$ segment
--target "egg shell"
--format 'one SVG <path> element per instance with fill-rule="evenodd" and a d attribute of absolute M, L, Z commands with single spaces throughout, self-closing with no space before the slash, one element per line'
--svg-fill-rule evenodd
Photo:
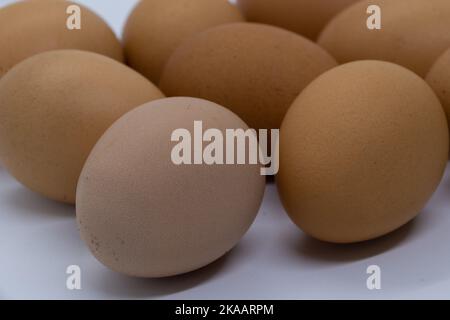
<path fill-rule="evenodd" d="M 234 23 L 213 28 L 192 37 L 181 45 L 174 53 L 167 64 L 160 83 L 160 88 L 169 96 L 188 96 L 197 97 L 213 101 L 230 109 L 243 119 L 251 127 L 256 129 L 263 128 L 270 129 L 279 128 L 286 111 L 299 93 L 317 76 L 336 65 L 335 60 L 325 51 L 309 40 L 292 32 L 276 27 L 251 23 Z"/>
<path fill-rule="evenodd" d="M 327 50 L 341 63 L 358 60 L 369 59 L 388 61 L 399 64 L 412 70 L 422 77 L 426 75 L 432 65 L 436 60 L 450 45 L 450 0 L 397 0 L 393 1 L 383 0 L 365 0 L 355 4 L 344 11 L 331 21 L 320 36 L 318 43 Z M 381 30 L 370 30 L 366 23 L 369 16 L 366 12 L 369 5 L 378 5 L 381 9 Z"/>
<path fill-rule="evenodd" d="M 18 180 L 31 189 L 52 199 L 74 204 L 76 185 L 84 162 L 97 140 L 110 125 L 123 114 L 145 102 L 164 97 L 159 89 L 142 76 L 126 66 L 105 56 L 84 51 L 72 50 L 59 50 L 38 54 L 20 63 L 10 70 L 0 81 L 0 158 L 3 164 Z"/>
<path fill-rule="evenodd" d="M 77 191 L 77 217 L 82 237 L 98 260 L 113 270 L 130 276 L 147 277 L 162 277 L 175 275 L 191 271 L 207 265 L 222 256 L 234 247 L 251 225 L 258 211 L 265 190 L 265 179 L 260 174 L 260 165 L 242 165 L 175 165 L 171 159 L 172 148 L 178 143 L 170 140 L 175 129 L 188 129 L 193 138 L 194 121 L 202 121 L 204 130 L 211 128 L 218 129 L 225 135 L 225 129 L 247 129 L 246 124 L 230 111 L 211 102 L 197 99 L 180 97 L 163 99 L 148 103 L 130 112 L 117 121 L 103 136 L 96 145 L 88 159 L 81 175 Z"/>
<path fill-rule="evenodd" d="M 432 87 L 439 98 L 444 108 L 447 118 L 448 123 L 450 123 L 450 48 L 437 60 L 431 69 L 426 78 L 427 83 Z"/>
<path fill-rule="evenodd" d="M 109 56 L 119 61 L 123 61 L 123 54 L 121 46 L 110 27 L 98 16 L 87 8 L 77 4 L 81 10 L 81 30 L 69 30 L 65 24 L 70 15 L 66 13 L 67 8 L 75 3 L 59 0 L 29 0 L 15 3 L 0 9 L 0 78 L 13 66 L 27 58 L 41 52 L 60 49 L 74 49 L 90 51 Z"/>
<path fill-rule="evenodd" d="M 139 2 L 129 17 L 123 34 L 125 52 L 128 64 L 154 82 L 159 81 L 164 66 L 171 54 L 184 40 L 197 33 L 212 27 L 227 23 L 243 21 L 244 20 L 238 9 L 226 0 L 147 0 Z"/>
<path fill-rule="evenodd" d="M 439 100 L 424 80 L 405 68 L 388 62 L 372 61 L 360 61 L 346 64 L 331 70 L 318 78 L 306 88 L 294 103 L 287 114 L 280 131 L 280 170 L 276 180 L 283 204 L 291 218 L 304 232 L 320 240 L 338 243 L 350 243 L 372 239 L 386 234 L 402 226 L 419 214 L 439 184 L 447 163 L 449 135 L 445 115 Z"/>
<path fill-rule="evenodd" d="M 319 34 L 328 22 L 337 14 L 344 9 L 359 0 L 266 0 L 236 0 L 239 7 L 248 21 L 268 24 L 278 26 L 302 35 L 315 41 Z"/>

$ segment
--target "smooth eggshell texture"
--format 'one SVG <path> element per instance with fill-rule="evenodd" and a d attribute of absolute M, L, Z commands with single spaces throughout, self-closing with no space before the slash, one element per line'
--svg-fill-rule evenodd
<path fill-rule="evenodd" d="M 297 33 L 309 38 L 315 40 L 328 22 L 338 13 L 358 0 L 265 0 L 236 0 L 239 7 L 248 21 L 263 23 L 278 26 Z"/>
<path fill-rule="evenodd" d="M 161 89 L 169 96 L 189 96 L 202 98 L 213 101 L 230 109 L 242 118 L 251 127 L 256 129 L 263 128 L 270 129 L 279 128 L 286 111 L 299 93 L 317 76 L 336 65 L 335 60 L 326 52 L 308 39 L 289 31 L 276 27 L 251 23 L 235 23 L 213 28 L 190 38 L 177 49 L 167 64 L 160 83 Z"/>
<path fill-rule="evenodd" d="M 154 82 L 159 81 L 164 66 L 173 51 L 186 39 L 199 32 L 221 24 L 243 21 L 243 17 L 237 8 L 225 0 L 144 0 L 139 3 L 129 17 L 124 32 L 124 47 L 128 64 Z"/>
<path fill-rule="evenodd" d="M 230 111 L 211 102 L 192 98 L 168 98 L 146 104 L 128 113 L 114 124 L 98 142 L 88 159 L 81 175 L 77 192 L 77 217 L 82 237 L 98 260 L 115 271 L 133 276 L 144 277 L 166 277 L 192 271 L 213 262 L 233 248 L 248 229 L 257 214 L 264 193 L 265 179 L 260 174 L 260 165 L 174 165 L 171 159 L 172 148 L 178 143 L 170 141 L 174 129 L 187 129 L 193 134 L 194 121 L 203 121 L 203 129 L 214 128 L 225 134 L 225 129 L 247 128 L 246 124 Z"/>
<path fill-rule="evenodd" d="M 437 95 L 440 99 L 446 113 L 448 123 L 450 123 L 450 48 L 437 60 L 431 69 L 426 78 L 426 80 L 428 83 L 434 90 Z"/>
<path fill-rule="evenodd" d="M 25 59 L 41 52 L 60 49 L 74 49 L 90 51 L 108 56 L 119 61 L 123 61 L 123 55 L 121 45 L 108 25 L 98 16 L 88 9 L 80 5 L 81 11 L 81 30 L 69 30 L 65 24 L 69 16 L 65 11 L 70 5 L 75 3 L 59 0 L 32 0 L 18 2 L 0 9 L 0 78 L 13 66 Z"/>
<path fill-rule="evenodd" d="M 419 214 L 437 187 L 442 177 L 448 158 L 449 136 L 446 118 L 439 100 L 425 81 L 410 71 L 400 66 L 386 62 L 372 61 L 363 61 L 342 65 L 322 75 L 303 91 L 288 112 L 282 126 L 280 136 L 280 169 L 277 180 L 280 195 L 283 203 L 292 220 L 308 234 L 321 240 L 338 243 L 349 243 L 363 241 L 387 234 L 405 224 Z"/>
<path fill-rule="evenodd" d="M 348 8 L 329 23 L 320 37 L 319 44 L 326 49 L 341 63 L 357 60 L 369 59 L 390 61 L 406 67 L 424 77 L 438 57 L 450 46 L 450 0 L 364 0 Z M 382 30 L 368 30 L 366 23 L 369 16 L 366 12 L 369 5 L 378 5 L 381 9 Z"/>
<path fill-rule="evenodd" d="M 83 164 L 95 142 L 110 125 L 123 114 L 147 101 L 163 97 L 162 93 L 153 84 L 133 70 L 108 57 L 90 52 L 73 50 L 62 50 L 42 53 L 25 60 L 10 70 L 0 81 L 0 159 L 5 166 L 18 180 L 31 189 L 52 199 L 74 204 L 76 186 Z"/>

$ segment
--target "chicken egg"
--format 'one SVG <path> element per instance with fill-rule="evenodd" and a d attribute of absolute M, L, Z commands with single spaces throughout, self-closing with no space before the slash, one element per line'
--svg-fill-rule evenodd
<path fill-rule="evenodd" d="M 341 11 L 358 0 L 266 0 L 236 0 L 239 7 L 248 21 L 268 24 L 278 26 L 302 35 L 315 41 L 320 32 L 333 17 Z"/>
<path fill-rule="evenodd" d="M 280 169 L 277 179 L 278 189 L 285 208 L 292 220 L 306 233 L 320 240 L 337 243 L 351 243 L 372 239 L 386 234 L 402 226 L 419 214 L 436 189 L 442 177 L 447 163 L 449 147 L 449 135 L 446 117 L 438 98 L 424 80 L 405 68 L 391 63 L 378 61 L 361 61 L 346 64 L 328 71 L 315 80 L 301 93 L 287 113 L 282 125 L 280 135 Z"/>
<path fill-rule="evenodd" d="M 432 87 L 439 98 L 443 106 L 447 116 L 448 123 L 450 123 L 450 48 L 436 61 L 426 77 L 426 80 L 431 87 Z"/>
<path fill-rule="evenodd" d="M 265 179 L 260 174 L 261 165 L 245 164 L 180 164 L 173 161 L 172 154 L 177 143 L 171 138 L 177 130 L 187 131 L 192 137 L 196 137 L 195 122 L 200 120 L 204 129 L 217 130 L 225 135 L 227 129 L 247 129 L 247 125 L 232 112 L 214 103 L 199 99 L 179 97 L 159 100 L 145 104 L 127 113 L 109 128 L 93 149 L 80 176 L 77 192 L 77 218 L 82 237 L 96 258 L 110 269 L 131 276 L 155 278 L 177 275 L 198 269 L 216 260 L 231 250 L 247 231 L 255 218 L 261 203 L 265 187 Z"/>
<path fill-rule="evenodd" d="M 68 203 L 74 203 L 77 181 L 85 160 L 97 140 L 110 125 L 123 114 L 145 102 L 164 97 L 159 89 L 138 73 L 124 65 L 108 57 L 91 52 L 74 50 L 59 50 L 45 52 L 29 58 L 12 68 L 0 81 L 0 160 L 12 175 L 29 188 L 49 198 Z"/>
<path fill-rule="evenodd" d="M 242 118 L 252 129 L 278 129 L 286 111 L 299 93 L 317 76 L 336 65 L 335 60 L 324 50 L 311 41 L 295 33 L 276 27 L 261 24 L 247 23 L 234 23 L 213 28 L 198 34 L 185 41 L 173 54 L 166 65 L 159 87 L 169 96 L 188 96 L 202 98 L 215 102 L 228 108 Z"/>
<path fill-rule="evenodd" d="M 324 30 L 319 39 L 318 43 L 332 54 L 340 63 L 368 59 L 389 61 L 406 67 L 424 77 L 438 57 L 450 46 L 450 0 L 364 0 L 353 5 L 345 10 L 331 21 Z M 370 29 L 366 22 L 373 23 L 372 18 L 380 17 L 380 29 Z M 373 12 L 367 15 L 368 7 L 377 5 L 382 10 L 375 17 Z"/>
<path fill-rule="evenodd" d="M 80 29 L 71 30 L 66 26 L 69 15 L 66 11 L 69 6 L 74 5 L 73 2 L 58 0 L 29 0 L 15 3 L 0 9 L 0 78 L 14 65 L 33 55 L 46 51 L 62 49 L 74 49 L 90 51 L 108 56 L 119 61 L 123 61 L 123 55 L 120 43 L 108 25 L 97 15 L 85 7 L 77 4 L 80 9 Z"/>
<path fill-rule="evenodd" d="M 124 32 L 124 47 L 128 64 L 154 82 L 159 81 L 164 66 L 173 51 L 186 39 L 199 32 L 221 24 L 243 21 L 243 18 L 238 9 L 226 0 L 144 0 L 137 5 L 129 17 Z"/>

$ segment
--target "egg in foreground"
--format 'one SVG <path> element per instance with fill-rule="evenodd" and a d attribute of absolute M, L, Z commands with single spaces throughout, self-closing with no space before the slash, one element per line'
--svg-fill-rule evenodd
<path fill-rule="evenodd" d="M 203 129 L 216 129 L 225 134 L 226 129 L 246 129 L 247 125 L 229 110 L 208 101 L 191 98 L 168 98 L 148 103 L 129 112 L 116 122 L 102 137 L 92 151 L 81 174 L 77 191 L 77 217 L 82 237 L 97 259 L 112 270 L 131 276 L 155 278 L 177 275 L 198 269 L 218 259 L 234 247 L 252 224 L 260 207 L 265 187 L 265 179 L 260 174 L 260 165 L 238 165 L 174 164 L 171 152 L 177 143 L 171 141 L 174 131 L 180 129 L 188 130 L 194 138 L 194 121 L 202 121 Z"/>
<path fill-rule="evenodd" d="M 277 179 L 278 189 L 285 208 L 292 220 L 306 233 L 320 240 L 337 243 L 351 243 L 372 239 L 386 234 L 402 226 L 419 214 L 439 184 L 447 163 L 449 135 L 445 114 L 438 99 L 430 87 L 419 77 L 403 67 L 386 62 L 372 61 L 362 61 L 345 64 L 329 71 L 310 84 L 295 101 L 284 119 L 280 135 L 280 169 Z"/>

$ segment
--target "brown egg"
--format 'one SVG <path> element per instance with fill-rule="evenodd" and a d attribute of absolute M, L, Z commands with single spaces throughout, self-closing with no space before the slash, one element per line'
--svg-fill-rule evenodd
<path fill-rule="evenodd" d="M 81 9 L 81 30 L 68 30 L 66 22 L 70 15 L 66 13 L 67 8 L 73 3 L 60 0 L 32 0 L 18 2 L 0 9 L 0 78 L 14 65 L 27 58 L 41 52 L 60 49 L 76 49 L 90 51 L 109 56 L 122 62 L 123 58 L 121 45 L 108 25 L 99 17 L 88 9 L 79 5 Z"/>
<path fill-rule="evenodd" d="M 159 81 L 163 67 L 174 50 L 187 38 L 199 32 L 215 26 L 227 23 L 243 21 L 243 18 L 238 9 L 226 0 L 146 0 L 139 3 L 129 17 L 124 32 L 124 44 L 126 57 L 129 65 L 154 82 Z"/>
<path fill-rule="evenodd" d="M 265 0 L 237 0 L 238 6 L 242 11 L 248 21 L 263 23 L 278 26 L 297 33 L 314 40 L 318 37 L 319 33 L 332 18 L 341 11 L 358 0 Z"/>
<path fill-rule="evenodd" d="M 193 96 L 213 101 L 230 109 L 242 118 L 251 127 L 256 129 L 263 128 L 271 129 L 279 127 L 287 109 L 302 89 L 320 74 L 336 65 L 335 60 L 325 51 L 309 40 L 292 32 L 266 25 L 249 23 L 235 23 L 213 28 L 192 37 L 177 49 L 167 64 L 160 83 L 161 90 L 170 96 Z"/>
<path fill-rule="evenodd" d="M 429 86 L 419 77 L 412 72 L 398 65 L 379 61 L 362 61 L 342 65 L 322 75 L 307 87 L 293 104 L 286 116 L 280 132 L 280 169 L 277 182 L 282 201 L 292 220 L 306 233 L 320 240 L 338 243 L 349 243 L 363 241 L 384 235 L 402 226 L 419 214 L 439 184 L 446 166 L 449 148 L 449 134 L 444 112 L 438 99 Z"/>
<path fill-rule="evenodd" d="M 396 63 L 411 69 L 419 75 L 424 77 L 438 57 L 450 46 L 450 0 L 364 0 L 347 9 L 330 22 L 321 35 L 318 43 L 329 51 L 341 63 L 366 59 L 384 60 Z M 381 30 L 369 30 L 366 23 L 369 16 L 366 12 L 369 5 L 378 5 L 381 9 Z"/>
<path fill-rule="evenodd" d="M 446 113 L 447 117 L 448 123 L 450 123 L 450 48 L 437 60 L 431 69 L 426 78 L 426 80 L 428 83 L 434 90 L 437 95 L 440 99 Z"/>
<path fill-rule="evenodd" d="M 0 80 L 0 158 L 5 167 L 21 182 L 31 189 L 52 199 L 74 204 L 76 186 L 82 167 L 91 149 L 97 140 L 110 125 L 123 114 L 145 102 L 163 97 L 162 93 L 149 81 L 131 69 L 105 56 L 84 51 L 70 50 L 61 50 L 42 53 L 27 59 L 14 67 Z"/>
<path fill-rule="evenodd" d="M 77 217 L 82 237 L 98 260 L 113 270 L 128 275 L 142 277 L 164 277 L 188 272 L 202 267 L 216 260 L 234 247 L 251 225 L 258 211 L 265 190 L 265 179 L 260 174 L 260 165 L 182 164 L 177 165 L 172 162 L 172 153 L 178 142 L 170 141 L 175 130 L 186 129 L 195 144 L 196 136 L 194 132 L 194 121 L 202 121 L 203 130 L 217 129 L 225 136 L 225 129 L 247 129 L 246 124 L 230 111 L 209 101 L 191 98 L 169 98 L 148 103 L 128 113 L 110 127 L 93 149 L 80 176 L 77 192 Z"/>

